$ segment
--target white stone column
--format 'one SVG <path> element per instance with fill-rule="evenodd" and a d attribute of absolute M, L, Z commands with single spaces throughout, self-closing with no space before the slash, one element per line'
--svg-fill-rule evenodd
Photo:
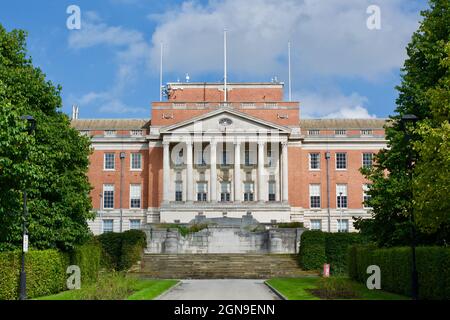
<path fill-rule="evenodd" d="M 217 200 L 217 157 L 216 159 L 217 153 L 217 147 L 216 149 L 217 144 L 215 140 L 210 141 L 210 201 L 212 202 L 216 202 Z"/>
<path fill-rule="evenodd" d="M 170 158 L 169 147 L 170 143 L 167 141 L 163 141 L 163 202 L 168 203 L 170 200 Z"/>
<path fill-rule="evenodd" d="M 282 201 L 284 202 L 288 202 L 288 143 L 286 142 L 282 142 Z"/>
<path fill-rule="evenodd" d="M 193 177 L 193 145 L 192 141 L 186 141 L 186 194 L 186 201 L 191 202 L 193 201 L 193 192 L 194 188 Z"/>
<path fill-rule="evenodd" d="M 258 201 L 263 202 L 261 201 L 266 201 L 265 187 L 264 167 L 264 162 L 265 156 L 264 158 L 265 148 L 265 142 L 259 140 L 258 145 L 258 176 L 257 180 L 258 184 Z"/>
<path fill-rule="evenodd" d="M 234 150 L 234 201 L 237 202 L 241 202 L 242 200 L 242 194 L 241 187 L 242 183 L 241 178 L 241 174 L 240 145 L 241 141 L 237 141 L 233 143 L 235 147 Z"/>

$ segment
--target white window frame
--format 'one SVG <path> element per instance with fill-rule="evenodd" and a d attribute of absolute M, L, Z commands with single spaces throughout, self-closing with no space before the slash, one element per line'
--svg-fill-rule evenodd
<path fill-rule="evenodd" d="M 308 136 L 319 136 L 320 134 L 320 130 L 318 129 L 308 129 Z"/>
<path fill-rule="evenodd" d="M 310 222 L 310 230 L 320 230 L 321 232 L 322 228 L 322 219 L 311 219 Z M 319 228 L 313 228 L 313 224 L 314 226 L 316 222 L 317 224 L 318 222 Z"/>
<path fill-rule="evenodd" d="M 310 152 L 308 156 L 309 160 L 309 170 L 314 171 L 320 171 L 321 167 L 321 153 L 319 152 Z M 318 168 L 312 168 L 312 156 L 313 154 L 318 155 Z"/>
<path fill-rule="evenodd" d="M 347 209 L 348 207 L 348 185 L 346 184 L 336 184 L 336 208 L 339 209 Z M 341 207 L 340 208 L 341 202 L 342 201 L 340 198 L 338 202 L 338 197 L 340 196 L 339 192 L 342 192 L 342 196 L 345 197 L 346 197 L 345 206 Z"/>
<path fill-rule="evenodd" d="M 346 136 L 347 134 L 347 130 L 343 129 L 336 129 L 335 132 L 335 136 Z"/>
<path fill-rule="evenodd" d="M 142 207 L 142 185 L 140 184 L 130 184 L 129 203 L 129 208 L 132 209 L 141 209 Z M 136 207 L 132 206 L 132 200 L 139 200 L 139 207 Z M 136 190 L 133 190 L 134 188 L 137 189 L 138 187 L 139 191 L 139 193 L 137 196 Z"/>
<path fill-rule="evenodd" d="M 114 220 L 112 219 L 103 219 L 102 222 L 102 233 L 109 232 L 114 232 Z M 111 222 L 111 230 L 105 231 L 105 223 L 106 221 Z"/>
<path fill-rule="evenodd" d="M 362 195 L 363 197 L 362 202 L 364 210 L 365 209 L 371 209 L 372 207 L 366 205 L 365 200 L 366 196 L 370 198 L 372 197 L 366 193 L 369 189 L 369 184 L 363 184 L 362 187 L 363 191 Z"/>
<path fill-rule="evenodd" d="M 114 209 L 115 201 L 115 188 L 114 184 L 103 184 L 102 201 L 102 208 L 105 210 L 110 210 Z M 105 207 L 105 201 L 106 197 L 105 196 L 105 192 L 112 192 L 112 207 Z M 111 189 L 112 190 L 107 190 L 107 189 Z"/>
<path fill-rule="evenodd" d="M 130 130 L 130 136 L 137 137 L 142 137 L 143 135 L 143 130 L 135 129 L 134 130 Z"/>
<path fill-rule="evenodd" d="M 373 161 L 374 153 L 372 152 L 363 152 L 361 156 L 362 158 L 361 157 L 362 164 L 362 168 L 371 168 L 373 165 Z M 365 166 L 364 161 L 364 155 L 367 154 L 371 154 L 371 162 L 370 166 Z"/>
<path fill-rule="evenodd" d="M 137 230 L 141 229 L 141 219 L 131 219 L 129 220 L 130 230 Z M 135 224 L 137 222 L 138 224 L 138 226 L 137 229 L 135 225 L 133 228 L 133 224 Z"/>
<path fill-rule="evenodd" d="M 142 171 L 142 154 L 139 152 L 132 152 L 130 156 L 130 171 Z M 139 156 L 139 168 L 134 168 L 133 165 L 135 163 L 134 160 L 135 160 L 134 158 L 135 156 Z"/>
<path fill-rule="evenodd" d="M 104 153 L 103 162 L 103 170 L 106 171 L 115 171 L 115 166 L 116 168 L 115 161 L 116 160 L 115 153 L 113 152 L 106 152 Z M 106 163 L 107 163 L 106 159 L 107 155 L 112 155 L 113 157 L 113 168 L 106 168 Z"/>
<path fill-rule="evenodd" d="M 361 132 L 361 136 L 366 136 L 368 137 L 373 136 L 373 130 L 371 129 L 362 129 Z"/>
<path fill-rule="evenodd" d="M 319 184 L 309 184 L 309 203 L 310 209 L 320 209 L 322 204 L 321 201 L 321 185 Z M 315 197 L 319 197 L 319 206 L 317 207 L 313 207 L 312 204 L 312 199 L 310 199 L 314 196 Z"/>
<path fill-rule="evenodd" d="M 104 136 L 110 137 L 114 137 L 117 136 L 117 131 L 115 130 L 104 130 Z"/>
<path fill-rule="evenodd" d="M 348 156 L 347 152 L 336 152 L 335 155 L 335 169 L 339 171 L 344 171 L 348 169 Z M 344 154 L 345 156 L 345 168 L 338 168 L 338 154 Z"/>
<path fill-rule="evenodd" d="M 337 231 L 340 232 L 348 233 L 350 228 L 349 223 L 349 219 L 345 218 L 338 218 L 337 221 Z M 342 227 L 344 221 L 345 223 L 346 229 L 343 229 Z"/>

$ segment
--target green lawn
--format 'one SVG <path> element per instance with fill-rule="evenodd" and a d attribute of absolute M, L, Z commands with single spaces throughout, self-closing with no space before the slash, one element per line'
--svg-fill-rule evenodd
<path fill-rule="evenodd" d="M 36 300 L 89 300 L 93 299 L 98 300 L 151 300 L 158 296 L 179 282 L 176 280 L 141 279 L 121 276 L 107 276 L 106 279 L 102 279 L 98 282 L 87 286 L 78 290 L 72 290 L 61 292 L 57 294 L 37 298 Z"/>
<path fill-rule="evenodd" d="M 321 277 L 304 277 L 302 278 L 276 278 L 268 280 L 267 283 L 277 290 L 289 300 L 320 300 L 320 298 L 315 296 L 305 289 L 315 289 Z M 380 290 L 369 290 L 363 284 L 352 281 L 348 279 L 347 281 L 352 285 L 361 300 L 405 300 L 410 298 L 396 294 L 395 294 Z"/>

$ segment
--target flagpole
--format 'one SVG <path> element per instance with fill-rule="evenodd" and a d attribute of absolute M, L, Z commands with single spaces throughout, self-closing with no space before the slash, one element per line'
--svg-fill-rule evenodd
<path fill-rule="evenodd" d="M 291 81 L 291 43 L 289 40 L 288 45 L 288 78 L 289 90 L 289 101 L 292 101 Z"/>
<path fill-rule="evenodd" d="M 161 42 L 160 45 L 160 85 L 159 87 L 160 101 L 162 101 L 162 94 L 163 74 L 163 42 Z"/>
<path fill-rule="evenodd" d="M 227 100 L 227 30 L 228 29 L 224 28 L 224 101 L 226 104 Z"/>

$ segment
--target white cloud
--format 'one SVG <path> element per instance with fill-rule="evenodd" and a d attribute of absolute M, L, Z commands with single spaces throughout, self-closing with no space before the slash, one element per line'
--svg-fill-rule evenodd
<path fill-rule="evenodd" d="M 141 32 L 124 28 L 120 26 L 110 26 L 102 21 L 100 17 L 94 12 L 85 12 L 81 30 L 75 32 L 71 32 L 68 39 L 68 44 L 71 49 L 80 50 L 92 47 L 104 45 L 111 48 L 116 60 L 116 73 L 114 82 L 111 88 L 102 92 L 90 92 L 80 97 L 76 102 L 82 106 L 91 106 L 95 103 L 100 104 L 99 111 L 120 114 L 142 112 L 143 108 L 135 108 L 129 107 L 120 100 L 127 88 L 137 80 L 143 69 L 148 70 L 150 63 L 150 59 L 149 55 L 150 47 Z"/>
<path fill-rule="evenodd" d="M 367 7 L 372 4 L 373 0 L 330 0 L 326 1 L 304 0 L 254 0 L 250 1 L 232 0 L 218 1 L 210 0 L 205 6 L 195 2 L 185 2 L 179 7 L 160 15 L 149 15 L 150 19 L 157 21 L 158 25 L 153 35 L 152 58 L 155 68 L 159 60 L 159 45 L 161 41 L 165 43 L 165 67 L 167 71 L 197 74 L 213 72 L 221 72 L 223 63 L 222 32 L 224 25 L 229 31 L 229 66 L 230 72 L 240 76 L 248 74 L 254 77 L 258 75 L 271 76 L 275 74 L 286 75 L 285 65 L 287 42 L 291 40 L 293 48 L 292 62 L 294 75 L 312 76 L 319 75 L 357 76 L 367 79 L 375 78 L 400 67 L 405 57 L 405 47 L 412 33 L 417 27 L 417 13 L 411 14 L 401 8 L 408 0 L 378 0 L 377 5 L 381 6 L 381 30 L 370 30 L 366 28 Z"/>
<path fill-rule="evenodd" d="M 300 100 L 300 110 L 302 118 L 372 118 L 377 116 L 370 114 L 365 106 L 368 102 L 368 97 L 362 96 L 355 92 L 349 95 L 345 95 L 338 91 L 334 90 L 327 90 L 329 91 L 319 93 L 303 92 L 296 93 L 293 95 Z"/>

